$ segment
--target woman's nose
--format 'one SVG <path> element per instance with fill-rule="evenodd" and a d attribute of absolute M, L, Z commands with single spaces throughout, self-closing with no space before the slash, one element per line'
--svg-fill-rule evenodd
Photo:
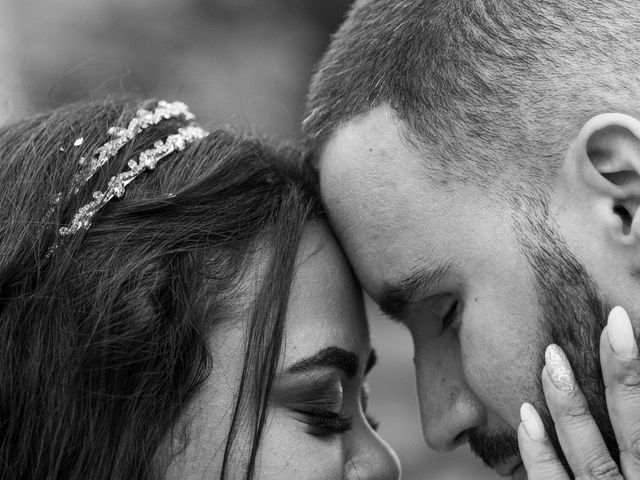
<path fill-rule="evenodd" d="M 346 466 L 346 479 L 351 480 L 399 480 L 400 476 L 400 466 L 399 461 L 395 453 L 391 447 L 367 425 L 363 425 L 360 432 L 356 433 L 357 438 L 352 439 L 358 443 L 352 449 L 352 453 Z"/>

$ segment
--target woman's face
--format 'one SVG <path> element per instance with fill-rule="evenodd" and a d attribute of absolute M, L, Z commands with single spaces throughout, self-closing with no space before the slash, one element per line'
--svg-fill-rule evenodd
<path fill-rule="evenodd" d="M 283 352 L 279 372 L 273 385 L 269 405 L 269 412 L 258 453 L 255 478 L 261 480 L 312 479 L 399 479 L 399 466 L 395 455 L 376 433 L 367 417 L 366 405 L 367 401 L 366 376 L 376 358 L 370 344 L 368 328 L 358 287 L 335 240 L 326 226 L 307 227 L 298 257 L 297 268 L 289 302 Z M 212 337 L 213 370 L 188 416 L 190 437 L 186 450 L 173 461 L 168 470 L 168 478 L 219 478 L 220 471 L 244 355 L 243 333 L 247 322 L 234 322 L 232 326 L 218 328 Z M 243 478 L 244 465 L 251 448 L 247 430 L 241 428 L 229 468 L 229 478 Z"/>

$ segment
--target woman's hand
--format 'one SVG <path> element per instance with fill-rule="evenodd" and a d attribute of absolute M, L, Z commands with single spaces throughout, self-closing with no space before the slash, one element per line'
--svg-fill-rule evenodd
<path fill-rule="evenodd" d="M 550 345 L 546 353 L 546 365 L 542 372 L 542 383 L 547 403 L 554 420 L 557 434 L 566 458 L 576 479 L 640 479 L 640 361 L 638 357 L 638 349 L 629 317 L 623 308 L 617 307 L 610 312 L 607 325 L 602 333 L 600 341 L 600 357 L 606 391 L 606 400 L 611 422 L 620 450 L 620 470 L 613 460 L 591 415 L 585 398 L 576 384 L 570 367 L 561 349 L 555 345 Z M 533 406 L 525 402 L 521 409 L 521 423 L 518 429 L 518 436 L 521 455 L 530 480 L 562 480 L 570 478 L 560 461 L 546 434 L 539 416 Z"/>

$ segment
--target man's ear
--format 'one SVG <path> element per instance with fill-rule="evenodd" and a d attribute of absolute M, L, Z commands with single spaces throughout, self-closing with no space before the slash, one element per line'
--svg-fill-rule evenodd
<path fill-rule="evenodd" d="M 628 115 L 616 113 L 607 113 L 595 116 L 583 126 L 574 144 L 570 154 L 579 182 L 591 198 L 599 204 L 600 220 L 606 220 L 605 224 L 611 238 L 626 245 L 640 245 L 640 168 L 640 121 Z"/>

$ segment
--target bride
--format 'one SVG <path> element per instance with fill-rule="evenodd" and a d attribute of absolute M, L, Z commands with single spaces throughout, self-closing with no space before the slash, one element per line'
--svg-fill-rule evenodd
<path fill-rule="evenodd" d="M 358 285 L 326 222 L 323 210 L 301 168 L 297 150 L 222 129 L 205 132 L 182 103 L 108 101 L 67 107 L 0 128 L 0 233 L 0 461 L 0 478 L 43 479 L 399 479 L 399 467 L 395 455 L 375 432 L 376 422 L 368 415 L 366 376 L 375 363 Z M 533 413 L 522 425 L 520 441 L 530 478 L 563 478 L 564 472 Z M 604 448 L 596 430 L 586 435 L 567 427 L 564 444 L 565 453 L 589 444 L 601 455 Z M 558 419 L 580 398 L 547 398 Z M 605 380 L 618 381 L 621 369 L 605 369 Z M 612 421 L 629 416 L 612 410 Z M 626 478 L 632 478 L 639 470 L 626 469 Z"/>

